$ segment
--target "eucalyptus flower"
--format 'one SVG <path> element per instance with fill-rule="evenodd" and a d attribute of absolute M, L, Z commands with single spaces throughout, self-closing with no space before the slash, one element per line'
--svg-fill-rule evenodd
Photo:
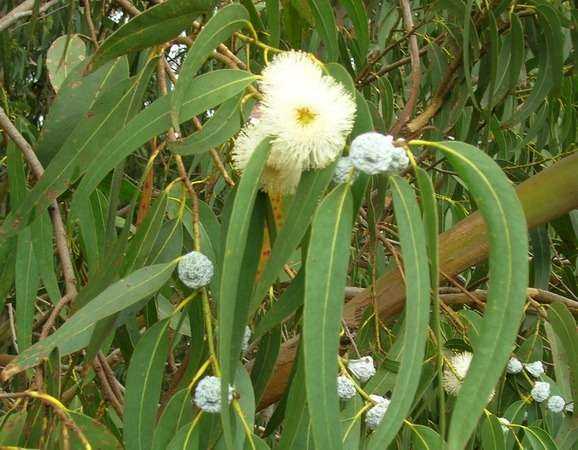
<path fill-rule="evenodd" d="M 442 384 L 445 391 L 451 395 L 456 396 L 461 388 L 463 382 L 469 369 L 473 355 L 468 352 L 464 352 L 453 355 L 449 360 L 449 362 L 444 369 L 442 376 Z"/>

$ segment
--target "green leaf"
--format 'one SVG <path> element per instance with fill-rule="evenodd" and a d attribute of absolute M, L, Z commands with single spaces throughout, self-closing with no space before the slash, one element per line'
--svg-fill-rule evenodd
<path fill-rule="evenodd" d="M 50 81 L 56 93 L 59 91 L 66 78 L 70 75 L 75 68 L 83 63 L 86 57 L 86 47 L 83 41 L 78 34 L 71 35 L 62 35 L 53 42 L 48 50 L 46 60 L 46 64 Z"/>
<path fill-rule="evenodd" d="M 131 120 L 95 157 L 92 164 L 88 167 L 86 175 L 75 193 L 74 202 L 84 201 L 88 194 L 93 191 L 103 178 L 127 156 L 154 137 L 168 130 L 171 126 L 170 113 L 170 94 L 157 100 Z M 245 89 L 256 77 L 244 71 L 236 70 L 218 70 L 200 76 L 193 81 L 190 92 L 186 93 L 191 97 L 185 98 L 179 121 L 183 122 L 208 109 L 222 103 Z"/>
<path fill-rule="evenodd" d="M 34 252 L 40 277 L 47 292 L 51 300 L 55 303 L 59 300 L 61 296 L 55 271 L 53 239 L 53 230 L 51 221 L 48 212 L 44 212 L 39 214 L 37 218 L 31 223 Z"/>
<path fill-rule="evenodd" d="M 444 444 L 442 439 L 437 432 L 428 427 L 421 425 L 414 424 L 408 427 L 412 430 L 412 449 L 417 450 L 440 450 L 444 449 Z"/>
<path fill-rule="evenodd" d="M 539 48 L 538 61 L 538 70 L 537 79 L 534 84 L 531 93 L 523 105 L 507 120 L 502 124 L 503 128 L 511 127 L 525 120 L 534 112 L 538 109 L 552 89 L 560 84 L 562 75 L 563 57 L 562 51 L 564 39 L 562 33 L 562 26 L 557 13 L 551 6 L 541 2 L 536 8 L 538 15 L 539 26 L 544 38 L 543 43 Z"/>
<path fill-rule="evenodd" d="M 36 153 L 42 164 L 46 168 L 78 124 L 84 119 L 87 112 L 92 109 L 97 99 L 105 92 L 122 81 L 128 78 L 128 66 L 126 58 L 120 58 L 109 63 L 87 76 L 80 75 L 84 66 L 77 67 L 69 77 L 64 81 L 47 114 L 36 146 Z"/>
<path fill-rule="evenodd" d="M 195 39 L 193 44 L 189 50 L 181 66 L 180 75 L 176 84 L 174 92 L 171 98 L 171 110 L 173 111 L 175 120 L 179 118 L 181 111 L 183 102 L 192 88 L 192 84 L 195 76 L 198 71 L 214 49 L 221 43 L 229 38 L 235 32 L 240 30 L 249 23 L 249 14 L 245 8 L 239 4 L 233 4 L 220 9 L 207 23 Z"/>
<path fill-rule="evenodd" d="M 358 393 L 351 399 L 346 401 L 346 404 L 341 413 L 341 417 L 343 436 L 343 446 L 344 450 L 358 450 L 360 447 L 362 436 L 361 431 L 362 417 L 357 414 L 363 408 L 364 402 Z"/>
<path fill-rule="evenodd" d="M 548 290 L 551 271 L 551 255 L 550 244 L 547 225 L 544 225 L 531 230 L 529 234 L 530 236 L 531 246 L 533 254 L 532 263 L 532 269 L 533 279 L 532 286 L 539 289 Z"/>
<path fill-rule="evenodd" d="M 276 328 L 260 340 L 258 352 L 251 373 L 251 377 L 254 388 L 256 402 L 259 403 L 262 395 L 264 393 L 274 369 L 281 343 L 281 332 L 280 328 Z"/>
<path fill-rule="evenodd" d="M 406 284 L 406 311 L 403 328 L 403 351 L 401 355 L 400 367 L 390 403 L 383 420 L 374 432 L 370 441 L 368 449 L 373 450 L 387 446 L 393 441 L 405 418 L 409 415 L 418 387 L 422 368 L 429 321 L 430 277 L 425 232 L 420 210 L 411 187 L 407 181 L 397 175 L 390 178 L 395 215 L 398 226 L 405 276 L 411 282 Z"/>
<path fill-rule="evenodd" d="M 101 96 L 85 119 L 75 128 L 38 181 L 19 207 L 11 212 L 0 228 L 0 240 L 15 233 L 26 224 L 34 208 L 44 209 L 76 180 L 78 176 L 95 157 L 97 151 L 108 148 L 106 144 L 119 127 L 119 123 L 123 123 L 134 97 L 136 83 L 125 80 L 105 94 Z"/>
<path fill-rule="evenodd" d="M 268 43 L 273 47 L 279 47 L 280 38 L 281 32 L 281 21 L 280 0 L 265 0 L 266 5 L 267 21 L 267 31 L 269 34 Z"/>
<path fill-rule="evenodd" d="M 281 323 L 297 310 L 303 305 L 305 271 L 303 268 L 297 275 L 290 285 L 273 305 L 260 320 L 255 328 L 254 335 L 255 339 L 257 339 L 265 334 Z"/>
<path fill-rule="evenodd" d="M 483 450 L 505 450 L 505 443 L 504 434 L 501 424 L 496 416 L 491 414 L 487 414 L 481 425 L 481 442 Z"/>
<path fill-rule="evenodd" d="M 522 207 L 511 184 L 499 167 L 490 157 L 473 146 L 459 142 L 425 143 L 421 141 L 411 141 L 415 144 L 419 143 L 432 146 L 442 151 L 468 187 L 486 223 L 491 251 L 489 258 L 489 283 L 488 296 L 482 326 L 475 353 L 466 378 L 461 388 L 453 410 L 448 439 L 449 450 L 462 449 L 473 432 L 490 395 L 506 364 L 515 341 L 523 310 L 528 282 L 528 237 L 526 221 Z"/>
<path fill-rule="evenodd" d="M 568 359 L 567 361 L 570 371 L 570 381 L 573 399 L 578 399 L 578 336 L 576 332 L 576 323 L 572 315 L 564 304 L 560 303 L 552 303 L 548 310 L 548 320 L 553 330 L 559 338 Z"/>
<path fill-rule="evenodd" d="M 307 440 L 303 443 L 303 430 L 307 431 L 310 422 L 308 408 L 306 404 L 305 378 L 302 355 L 296 360 L 295 374 L 289 388 L 289 393 L 287 397 L 287 404 L 285 408 L 285 415 L 281 437 L 279 443 L 278 450 L 289 450 L 306 448 Z"/>
<path fill-rule="evenodd" d="M 223 262 L 219 290 L 219 356 L 221 369 L 222 395 L 222 405 L 227 404 L 227 396 L 228 386 L 233 379 L 240 351 L 240 338 L 244 331 L 249 304 L 249 299 L 237 295 L 241 276 L 243 262 L 254 204 L 260 184 L 260 179 L 270 151 L 270 144 L 267 139 L 258 145 L 249 162 L 240 180 L 231 210 L 224 248 Z M 229 410 L 224 407 L 221 414 L 225 441 L 230 448 L 232 444 L 232 437 Z"/>
<path fill-rule="evenodd" d="M 347 274 L 352 226 L 353 202 L 348 184 L 343 184 L 334 189 L 323 201 L 316 211 L 311 228 L 311 236 L 306 261 L 303 330 L 305 377 L 307 396 L 315 442 L 317 447 L 337 450 L 342 448 L 339 411 L 339 400 L 337 396 L 337 363 L 340 325 Z"/>
<path fill-rule="evenodd" d="M 199 446 L 200 432 L 198 424 L 194 420 L 192 422 L 181 427 L 176 433 L 173 438 L 167 446 L 165 450 L 196 450 L 200 448 Z"/>
<path fill-rule="evenodd" d="M 177 36 L 199 15 L 209 10 L 213 4 L 213 0 L 169 0 L 151 7 L 122 26 L 104 41 L 98 50 L 93 56 L 88 70 L 93 71 L 105 63 L 119 56 L 144 49 L 152 46 L 164 43 Z"/>
<path fill-rule="evenodd" d="M 233 97 L 222 104 L 215 113 L 204 125 L 202 129 L 185 138 L 174 143 L 169 144 L 169 149 L 177 154 L 183 155 L 198 154 L 206 152 L 217 147 L 225 142 L 238 132 L 241 128 L 241 96 Z"/>
<path fill-rule="evenodd" d="M 37 343 L 22 353 L 4 368 L 0 376 L 5 380 L 22 371 L 38 364 L 42 359 L 47 357 L 54 347 L 59 347 L 62 357 L 82 348 L 87 345 L 95 323 L 129 307 L 157 292 L 169 279 L 178 261 L 176 260 L 169 263 L 148 266 L 136 271 L 108 287 L 66 321 L 60 328 L 47 338 Z"/>
<path fill-rule="evenodd" d="M 331 179 L 334 169 L 334 163 L 321 171 L 310 171 L 304 174 L 287 214 L 287 218 L 284 225 L 278 233 L 272 248 L 270 257 L 256 286 L 251 305 L 251 314 L 254 314 L 270 286 L 275 280 L 292 253 L 303 238 L 311 222 L 315 210 Z"/>
<path fill-rule="evenodd" d="M 36 296 L 40 281 L 36 259 L 33 246 L 32 232 L 31 227 L 27 227 L 18 235 L 15 271 L 16 309 L 15 313 L 16 337 L 20 353 L 31 346 L 32 340 L 32 332 L 35 310 Z"/>
<path fill-rule="evenodd" d="M 193 408 L 191 400 L 191 392 L 187 389 L 181 389 L 173 395 L 167 404 L 156 426 L 152 443 L 152 450 L 165 450 L 167 445 L 176 434 L 178 430 L 193 419 Z"/>
<path fill-rule="evenodd" d="M 559 448 L 547 432 L 542 429 L 535 426 L 530 426 L 528 427 L 524 427 L 525 434 L 525 438 L 523 442 L 524 448 L 531 448 L 534 450 L 556 450 Z M 530 444 L 528 447 L 528 443 Z"/>
<path fill-rule="evenodd" d="M 158 404 L 162 386 L 164 370 L 169 348 L 168 330 L 170 322 L 170 317 L 158 322 L 153 326 L 140 338 L 129 363 L 126 382 L 126 391 L 123 421 L 123 438 L 127 450 L 147 450 L 151 448 Z"/>
<path fill-rule="evenodd" d="M 337 27 L 332 5 L 328 0 L 307 0 L 315 19 L 316 28 L 321 36 L 326 47 L 326 60 L 331 61 L 337 61 L 339 54 L 339 47 L 337 35 Z"/>
<path fill-rule="evenodd" d="M 355 32 L 355 40 L 359 47 L 359 53 L 364 59 L 367 54 L 370 42 L 369 39 L 369 20 L 363 2 L 355 0 L 340 0 L 339 3 L 343 4 L 353 24 Z"/>
<path fill-rule="evenodd" d="M 168 197 L 166 190 L 161 193 L 161 194 L 155 201 L 142 223 L 139 226 L 136 233 L 132 239 L 124 259 L 123 274 L 127 274 L 144 265 L 148 259 L 162 225 L 166 212 Z"/>
<path fill-rule="evenodd" d="M 110 429 L 92 418 L 74 411 L 69 410 L 67 413 L 74 422 L 83 433 L 91 445 L 93 450 L 123 450 L 122 446 Z M 69 433 L 71 440 L 71 448 L 76 450 L 85 448 L 74 432 Z"/>

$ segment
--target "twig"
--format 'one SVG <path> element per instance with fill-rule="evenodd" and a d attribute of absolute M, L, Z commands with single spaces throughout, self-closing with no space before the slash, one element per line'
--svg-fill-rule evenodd
<path fill-rule="evenodd" d="M 84 0 L 84 9 L 86 21 L 91 35 L 91 39 L 97 49 L 99 48 L 99 44 L 96 31 L 95 28 L 92 18 L 91 11 L 91 7 L 90 0 Z"/>
<path fill-rule="evenodd" d="M 13 310 L 12 305 L 13 304 L 9 303 L 7 305 L 9 320 L 12 339 L 14 348 L 17 353 L 19 353 L 18 343 L 17 341 L 15 325 L 14 320 L 14 314 Z"/>
<path fill-rule="evenodd" d="M 398 119 L 389 132 L 395 136 L 404 126 L 409 120 L 414 110 L 420 92 L 421 74 L 420 51 L 418 45 L 416 34 L 410 34 L 409 39 L 409 47 L 411 63 L 411 86 L 408 100 Z M 402 7 L 404 25 L 407 33 L 410 33 L 414 28 L 412 13 L 409 0 L 399 0 Z"/>
<path fill-rule="evenodd" d="M 54 412 L 63 422 L 64 426 L 74 431 L 86 450 L 91 450 L 92 446 L 91 445 L 82 431 L 74 421 L 69 417 L 67 408 L 57 399 L 45 393 L 37 391 L 22 391 L 24 392 L 8 393 L 0 393 L 0 399 L 6 399 L 29 398 L 37 399 L 48 406 L 50 406 Z"/>
<path fill-rule="evenodd" d="M 110 385 L 110 384 L 98 357 L 93 360 L 93 367 L 96 374 L 100 382 L 105 399 L 110 403 L 120 418 L 123 416 L 123 406 L 120 401 L 116 396 Z"/>
<path fill-rule="evenodd" d="M 33 12 L 34 0 L 26 0 L 4 16 L 0 20 L 0 33 L 21 18 L 30 16 Z M 51 0 L 39 8 L 39 12 L 42 13 L 44 12 L 52 6 L 60 2 L 62 0 Z"/>
<path fill-rule="evenodd" d="M 56 319 L 62 310 L 73 298 L 67 295 L 64 295 L 58 302 L 52 310 L 46 321 L 43 326 L 41 331 L 39 340 L 46 338 L 49 334 L 51 329 L 54 325 Z"/>
<path fill-rule="evenodd" d="M 429 121 L 439 110 L 443 104 L 445 97 L 452 87 L 456 79 L 454 75 L 460 65 L 462 60 L 461 53 L 459 54 L 449 66 L 440 85 L 436 91 L 430 103 L 424 111 L 414 119 L 407 124 L 407 129 L 412 133 L 416 133 L 424 127 L 426 126 Z"/>

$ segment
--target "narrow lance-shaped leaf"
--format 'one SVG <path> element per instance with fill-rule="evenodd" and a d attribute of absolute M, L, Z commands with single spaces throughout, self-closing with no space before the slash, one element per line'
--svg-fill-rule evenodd
<path fill-rule="evenodd" d="M 159 99 L 142 111 L 121 130 L 106 147 L 102 148 L 88 168 L 87 173 L 76 191 L 73 203 L 83 201 L 96 187 L 101 180 L 129 154 L 154 137 L 166 131 L 171 126 L 170 115 L 170 94 Z M 218 70 L 200 76 L 194 80 L 188 97 L 184 100 L 180 118 L 181 123 L 198 114 L 223 102 L 242 91 L 257 78 L 253 75 L 241 70 Z"/>
<path fill-rule="evenodd" d="M 108 61 L 122 55 L 164 43 L 175 37 L 188 26 L 197 15 L 209 10 L 212 5 L 212 0 L 169 0 L 151 7 L 122 26 L 104 41 L 98 50 L 93 56 L 89 67 L 91 71 L 96 69 Z"/>
<path fill-rule="evenodd" d="M 326 47 L 328 61 L 336 61 L 339 54 L 339 48 L 337 34 L 337 27 L 332 5 L 328 0 L 308 0 L 308 2 L 315 18 L 316 25 Z"/>
<path fill-rule="evenodd" d="M 35 207 L 41 209 L 45 208 L 59 195 L 67 189 L 85 167 L 96 148 L 106 147 L 106 143 L 109 139 L 118 129 L 119 122 L 129 108 L 132 93 L 135 86 L 125 80 L 105 94 L 99 99 L 88 116 L 72 132 L 59 152 L 53 157 L 49 166 L 18 208 L 12 210 L 0 228 L 0 240 L 14 234 L 22 227 L 28 223 L 29 218 Z"/>
<path fill-rule="evenodd" d="M 173 95 L 171 97 L 171 110 L 174 115 L 174 122 L 178 122 L 183 102 L 187 94 L 192 88 L 191 84 L 197 72 L 214 49 L 221 43 L 226 40 L 235 32 L 241 29 L 249 23 L 249 14 L 245 8 L 239 4 L 231 4 L 218 11 L 207 23 L 195 39 L 193 44 L 189 50 L 181 66 L 180 75 L 177 81 Z"/>
<path fill-rule="evenodd" d="M 160 396 L 165 364 L 169 347 L 168 333 L 170 317 L 157 323 L 148 330 L 138 342 L 129 364 L 127 375 L 123 430 L 124 441 L 127 450 L 147 450 L 151 448 L 157 409 Z"/>
<path fill-rule="evenodd" d="M 241 298 L 237 295 L 242 268 L 241 266 L 245 252 L 254 203 L 260 184 L 260 179 L 270 151 L 270 144 L 268 140 L 264 140 L 258 145 L 249 162 L 241 178 L 234 200 L 229 220 L 224 249 L 222 272 L 220 279 L 219 296 L 219 358 L 221 367 L 222 397 L 222 405 L 227 405 L 228 386 L 233 380 L 236 366 L 235 362 L 238 358 L 240 350 L 240 343 L 234 336 L 241 336 L 246 319 L 239 323 L 248 311 L 248 299 Z M 221 414 L 225 441 L 230 448 L 232 444 L 232 433 L 229 408 L 223 408 Z"/>
<path fill-rule="evenodd" d="M 311 171 L 304 174 L 287 215 L 286 222 L 279 232 L 271 250 L 271 254 L 254 292 L 251 307 L 251 315 L 257 310 L 260 302 L 270 286 L 275 280 L 292 253 L 304 237 L 320 199 L 330 182 L 334 169 L 334 163 L 320 171 Z"/>
<path fill-rule="evenodd" d="M 392 441 L 410 412 L 419 383 L 423 362 L 429 319 L 430 278 L 424 226 L 415 196 L 409 183 L 401 177 L 394 176 L 390 178 L 396 220 L 398 225 L 402 256 L 406 279 L 412 281 L 406 284 L 406 312 L 404 317 L 403 346 L 399 370 L 390 404 L 382 421 L 373 434 L 368 449 L 373 450 L 385 447 Z"/>
<path fill-rule="evenodd" d="M 310 415 L 316 446 L 322 448 L 338 450 L 342 447 L 339 408 L 339 401 L 337 395 L 337 364 L 340 324 L 347 274 L 352 226 L 353 203 L 349 184 L 342 184 L 333 190 L 323 201 L 316 211 L 311 228 L 311 236 L 306 261 L 304 315 L 303 320 L 303 336 L 305 371 L 305 381 Z"/>
<path fill-rule="evenodd" d="M 21 354 L 5 367 L 0 376 L 4 380 L 26 369 L 37 365 L 42 359 L 47 357 L 54 347 L 59 347 L 62 357 L 82 348 L 87 345 L 95 323 L 129 307 L 148 297 L 159 290 L 169 279 L 179 260 L 176 260 L 166 264 L 159 264 L 145 267 L 120 280 L 107 288 L 88 303 L 63 324 L 60 328 L 47 338 L 38 342 Z"/>
<path fill-rule="evenodd" d="M 241 129 L 241 102 L 242 96 L 236 96 L 228 100 L 221 105 L 215 113 L 204 125 L 202 129 L 185 138 L 174 143 L 169 144 L 169 149 L 177 154 L 183 155 L 198 154 L 206 152 L 224 143 L 234 135 Z"/>
<path fill-rule="evenodd" d="M 524 212 L 513 188 L 499 166 L 487 155 L 471 145 L 459 142 L 432 143 L 423 141 L 412 141 L 412 143 L 433 146 L 446 154 L 450 162 L 469 188 L 486 223 L 491 250 L 489 260 L 490 267 L 488 296 L 481 329 L 473 359 L 454 406 L 448 439 L 449 450 L 462 449 L 475 429 L 477 422 L 508 359 L 515 340 L 522 315 L 528 281 L 528 235 Z"/>
<path fill-rule="evenodd" d="M 566 306 L 560 303 L 553 303 L 548 310 L 548 320 L 559 339 L 563 347 L 568 359 L 567 363 L 570 370 L 570 381 L 573 399 L 578 399 L 578 336 L 576 332 L 576 323 L 573 316 L 568 310 Z"/>

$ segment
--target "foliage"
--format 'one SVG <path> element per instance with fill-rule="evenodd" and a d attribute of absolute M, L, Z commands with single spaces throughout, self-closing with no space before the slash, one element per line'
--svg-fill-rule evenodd
<path fill-rule="evenodd" d="M 572 408 L 578 393 L 578 338 L 575 317 L 578 311 L 578 183 L 576 66 L 578 13 L 570 1 L 452 0 L 425 2 L 414 0 L 240 0 L 134 0 L 4 0 L 0 5 L 0 371 L 0 446 L 54 449 L 410 449 L 578 449 L 578 422 Z M 291 168 L 270 166 L 279 144 L 273 135 L 259 140 L 240 172 L 233 157 L 235 141 L 248 122 L 259 122 L 262 72 L 282 50 L 305 50 L 357 105 L 344 156 L 355 137 L 372 130 L 395 136 L 389 142 L 409 163 L 405 171 L 351 175 L 345 184 L 332 181 L 335 164 L 303 172 L 295 193 L 280 196 L 261 180 Z M 530 395 L 536 381 L 550 383 L 550 397 L 563 397 L 564 411 Z M 376 373 L 365 383 L 351 362 L 369 354 L 376 363 Z M 356 395 L 348 400 L 338 398 L 337 377 L 341 373 L 355 381 Z M 200 270 L 207 284 L 193 290 L 178 277 L 186 270 Z M 201 378 L 218 377 L 204 397 L 210 408 L 192 400 Z M 190 251 L 202 252 L 213 264 L 201 269 L 180 262 Z M 380 423 L 372 430 L 364 420 L 369 412 Z M 541 361 L 545 372 L 517 364 Z M 304 107 L 305 120 L 316 118 Z"/>

